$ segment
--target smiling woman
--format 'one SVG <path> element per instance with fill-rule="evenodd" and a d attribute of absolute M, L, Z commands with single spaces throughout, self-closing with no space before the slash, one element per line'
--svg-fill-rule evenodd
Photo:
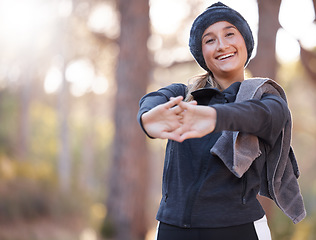
<path fill-rule="evenodd" d="M 254 46 L 252 31 L 246 20 L 238 12 L 222 3 L 218 2 L 210 6 L 195 19 L 191 28 L 189 42 L 190 50 L 197 63 L 207 72 L 195 78 L 192 84 L 175 83 L 145 95 L 140 101 L 138 120 L 145 133 L 152 138 L 169 139 L 166 147 L 162 186 L 162 198 L 157 215 L 158 225 L 157 240 L 182 240 L 186 239 L 215 240 L 219 239 L 270 240 L 271 238 L 264 210 L 257 199 L 257 193 L 274 200 L 283 211 L 296 223 L 302 220 L 306 215 L 297 180 L 298 170 L 290 144 L 290 137 L 291 119 L 284 91 L 275 81 L 262 77 L 245 79 L 244 70 L 251 57 Z M 281 156 L 278 160 L 273 156 Z M 266 173 L 274 172 L 274 176 Z"/>

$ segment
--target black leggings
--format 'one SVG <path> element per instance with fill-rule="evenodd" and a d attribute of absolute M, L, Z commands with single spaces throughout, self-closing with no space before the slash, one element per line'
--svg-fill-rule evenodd
<path fill-rule="evenodd" d="M 182 228 L 166 224 L 160 222 L 158 232 L 157 240 L 259 240 L 253 223 L 251 223 L 235 226 L 219 228 L 195 229 L 190 229 Z"/>

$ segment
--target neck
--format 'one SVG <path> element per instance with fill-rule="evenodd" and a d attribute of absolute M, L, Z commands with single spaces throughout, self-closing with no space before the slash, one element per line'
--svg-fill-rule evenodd
<path fill-rule="evenodd" d="M 242 73 L 236 74 L 228 74 L 230 73 L 219 75 L 221 76 L 214 76 L 215 80 L 220 86 L 221 89 L 219 90 L 224 90 L 230 86 L 232 84 L 236 82 L 240 82 L 244 81 L 245 77 L 244 76 L 244 71 L 240 72 Z"/>

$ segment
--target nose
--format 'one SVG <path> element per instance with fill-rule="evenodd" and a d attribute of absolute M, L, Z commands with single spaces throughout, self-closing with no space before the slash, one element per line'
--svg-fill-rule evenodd
<path fill-rule="evenodd" d="M 223 38 L 219 38 L 218 40 L 217 51 L 221 51 L 227 49 L 229 46 L 225 39 Z"/>

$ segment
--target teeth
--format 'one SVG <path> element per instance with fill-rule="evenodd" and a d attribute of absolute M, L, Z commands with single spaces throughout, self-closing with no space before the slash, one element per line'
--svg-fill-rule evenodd
<path fill-rule="evenodd" d="M 222 60 L 229 57 L 234 56 L 234 53 L 230 53 L 230 54 L 220 56 L 220 57 L 217 58 L 220 60 Z"/>

